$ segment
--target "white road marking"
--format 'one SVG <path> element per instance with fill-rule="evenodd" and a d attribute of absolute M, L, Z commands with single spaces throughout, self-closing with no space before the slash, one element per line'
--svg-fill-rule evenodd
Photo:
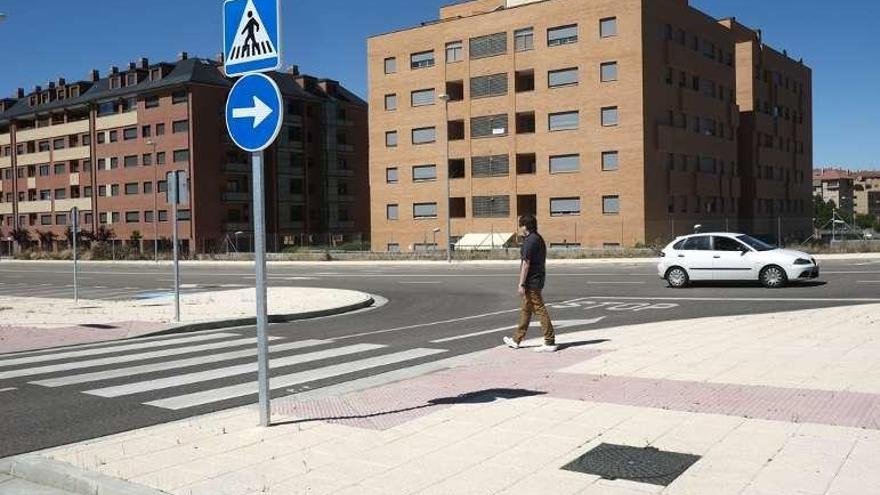
<path fill-rule="evenodd" d="M 489 330 L 474 332 L 469 334 L 459 335 L 431 341 L 431 343 L 442 343 L 465 339 L 478 336 L 516 329 L 517 325 L 503 327 Z M 583 326 L 601 322 L 606 317 L 598 317 L 600 318 L 581 320 L 566 320 L 554 321 L 553 325 L 555 329 L 559 329 L 578 326 Z M 540 327 L 540 322 L 532 322 L 529 327 Z"/>
<path fill-rule="evenodd" d="M 331 339 L 335 341 L 387 333 L 418 328 L 459 322 L 482 318 L 489 316 L 494 316 L 520 311 L 519 307 L 514 309 L 504 310 L 494 312 L 475 315 L 439 321 L 410 325 L 388 329 L 365 332 L 338 337 Z M 584 297 L 561 302 L 562 303 L 548 303 L 548 305 L 555 304 L 564 304 L 588 299 Z"/>
<path fill-rule="evenodd" d="M 880 284 L 880 280 L 869 280 L 865 281 L 859 281 L 856 283 L 867 284 Z"/>
<path fill-rule="evenodd" d="M 438 281 L 430 282 L 422 281 L 420 282 L 399 282 L 400 284 L 405 285 L 435 285 L 440 284 L 442 283 Z"/>
<path fill-rule="evenodd" d="M 129 367 L 76 375 L 70 375 L 58 378 L 36 381 L 29 383 L 46 387 L 58 387 L 131 376 L 207 364 L 233 360 L 257 355 L 256 348 L 203 356 L 172 361 Z M 331 343 L 330 341 L 318 340 L 306 340 L 269 346 L 270 353 L 282 352 Z"/>
<path fill-rule="evenodd" d="M 254 362 L 245 364 L 174 376 L 166 378 L 150 380 L 86 391 L 86 394 L 104 397 L 117 397 L 208 381 L 215 380 L 237 375 L 257 372 L 258 364 Z M 379 349 L 386 346 L 374 344 L 356 344 L 348 346 L 285 357 L 271 360 L 270 365 L 275 368 L 290 366 Z"/>
<path fill-rule="evenodd" d="M 182 337 L 150 342 L 143 342 L 112 347 L 53 353 L 44 355 L 6 359 L 0 360 L 0 367 L 4 367 L 17 365 L 59 360 L 114 353 L 133 350 L 140 350 L 148 348 L 163 347 L 196 342 L 232 337 L 238 337 L 238 334 L 230 333 L 216 333 L 214 334 Z"/>
<path fill-rule="evenodd" d="M 419 348 L 411 350 L 324 367 L 296 373 L 274 377 L 270 381 L 271 390 L 280 389 L 296 385 L 335 377 L 373 368 L 376 368 L 446 352 L 442 349 L 432 349 Z M 163 399 L 145 403 L 147 405 L 173 410 L 178 410 L 240 397 L 256 394 L 258 390 L 256 382 L 241 384 Z"/>
<path fill-rule="evenodd" d="M 17 389 L 16 387 L 8 387 L 10 388 L 6 388 L 0 389 L 0 393 L 6 392 L 18 390 Z"/>
<path fill-rule="evenodd" d="M 0 371 L 0 379 L 46 374 L 64 371 L 146 360 L 164 357 L 181 355 L 246 345 L 255 345 L 256 338 L 243 338 L 235 340 L 224 341 L 196 346 L 174 348 L 166 350 L 144 353 L 110 357 L 84 361 L 79 361 L 29 368 L 15 369 L 7 371 Z M 277 340 L 277 337 L 270 337 L 269 340 Z"/>

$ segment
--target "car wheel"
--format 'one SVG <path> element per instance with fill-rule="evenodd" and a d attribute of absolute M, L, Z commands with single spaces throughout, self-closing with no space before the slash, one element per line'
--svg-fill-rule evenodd
<path fill-rule="evenodd" d="M 760 280 L 764 287 L 773 289 L 774 288 L 780 288 L 785 286 L 788 281 L 785 271 L 781 268 L 775 265 L 771 265 L 763 269 L 760 275 Z"/>
<path fill-rule="evenodd" d="M 673 267 L 667 272 L 666 279 L 670 287 L 675 288 L 682 288 L 686 287 L 689 283 L 689 277 L 687 273 L 683 268 L 679 267 Z"/>

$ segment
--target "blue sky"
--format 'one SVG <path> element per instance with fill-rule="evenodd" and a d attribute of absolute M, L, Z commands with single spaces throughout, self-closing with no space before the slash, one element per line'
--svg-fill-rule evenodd
<path fill-rule="evenodd" d="M 71 80 L 85 78 L 91 68 L 99 68 L 103 75 L 111 65 L 123 66 L 144 55 L 152 60 L 172 60 L 180 50 L 202 57 L 214 56 L 220 49 L 221 0 L 174 0 L 124 1 L 92 0 L 64 1 L 0 0 L 0 10 L 10 17 L 0 24 L 0 95 L 12 95 L 18 86 L 30 88 L 61 76 Z M 880 4 L 874 0 L 850 0 L 833 4 L 817 0 L 690 0 L 693 5 L 716 17 L 734 15 L 742 22 L 763 29 L 767 43 L 803 59 L 814 70 L 815 165 L 835 164 L 851 168 L 880 168 L 880 65 L 877 61 L 878 40 L 874 23 L 880 16 Z M 296 63 L 307 73 L 337 79 L 360 95 L 366 94 L 366 37 L 436 18 L 438 8 L 448 0 L 284 0 L 285 63 Z"/>

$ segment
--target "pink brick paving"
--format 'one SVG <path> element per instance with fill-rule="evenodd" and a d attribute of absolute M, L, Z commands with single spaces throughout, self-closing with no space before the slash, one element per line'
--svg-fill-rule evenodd
<path fill-rule="evenodd" d="M 116 322 L 110 323 L 115 328 L 94 328 L 82 326 L 75 326 L 59 328 L 41 328 L 8 326 L 0 324 L 0 354 L 5 353 L 90 343 L 136 337 L 155 332 L 167 328 L 167 323 L 136 322 Z"/>
<path fill-rule="evenodd" d="M 800 423 L 813 423 L 880 430 L 880 395 L 861 393 L 638 378 L 621 376 L 606 376 L 560 373 L 555 371 L 600 355 L 599 351 L 574 347 L 552 355 L 539 355 L 526 350 L 514 351 L 500 348 L 491 351 L 484 363 L 439 372 L 348 395 L 300 402 L 294 397 L 273 401 L 273 409 L 275 413 L 303 420 L 321 420 L 381 431 L 449 406 L 445 404 L 432 405 L 429 401 L 492 389 L 520 389 L 547 394 L 551 397 L 700 413 L 706 413 Z"/>

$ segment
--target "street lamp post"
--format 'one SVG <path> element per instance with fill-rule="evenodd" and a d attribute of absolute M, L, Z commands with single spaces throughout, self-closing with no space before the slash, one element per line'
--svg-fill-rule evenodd
<path fill-rule="evenodd" d="M 439 95 L 439 99 L 444 102 L 444 118 L 446 149 L 445 158 L 446 172 L 446 207 L 447 251 L 447 262 L 452 263 L 452 244 L 451 221 L 451 171 L 449 165 L 450 147 L 449 124 L 448 120 L 449 114 L 449 106 L 450 96 L 446 93 Z"/>
<path fill-rule="evenodd" d="M 154 229 L 154 251 L 155 261 L 158 265 L 159 258 L 158 243 L 158 162 L 156 158 L 156 151 L 157 143 L 151 139 L 147 139 L 146 144 L 152 147 L 151 163 L 153 163 L 154 177 L 153 185 L 154 203 L 153 219 Z"/>
<path fill-rule="evenodd" d="M 437 234 L 441 232 L 441 229 L 439 228 L 435 228 L 433 231 L 432 245 L 434 246 L 434 250 L 438 249 L 437 248 L 437 243 L 436 238 Z"/>

